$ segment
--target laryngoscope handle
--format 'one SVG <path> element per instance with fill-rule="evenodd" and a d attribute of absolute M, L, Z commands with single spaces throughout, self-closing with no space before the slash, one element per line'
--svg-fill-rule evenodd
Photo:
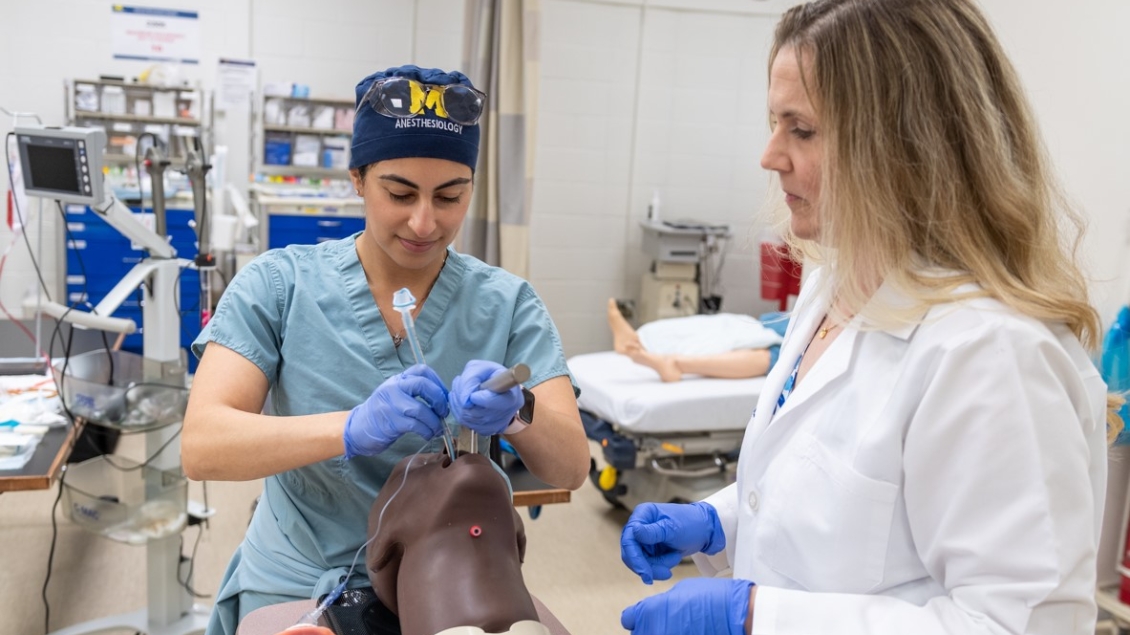
<path fill-rule="evenodd" d="M 482 388 L 498 393 L 506 391 L 512 387 L 529 379 L 531 373 L 529 367 L 521 362 L 504 372 L 497 374 L 481 384 Z"/>
<path fill-rule="evenodd" d="M 497 393 L 502 393 L 528 379 L 531 375 L 529 367 L 523 363 L 519 363 L 503 372 L 497 374 L 481 384 L 481 388 Z M 465 452 L 472 453 L 478 450 L 478 435 L 474 430 L 466 429 L 461 432 L 457 445 L 457 453 Z"/>

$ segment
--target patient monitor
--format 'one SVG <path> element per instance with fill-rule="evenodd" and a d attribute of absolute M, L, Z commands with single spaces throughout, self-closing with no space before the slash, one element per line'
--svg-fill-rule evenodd
<path fill-rule="evenodd" d="M 105 131 L 98 128 L 51 127 L 17 127 L 14 131 L 17 141 L 19 156 L 23 169 L 24 189 L 28 195 L 99 207 L 105 202 L 104 198 L 102 172 L 102 153 L 106 143 Z"/>

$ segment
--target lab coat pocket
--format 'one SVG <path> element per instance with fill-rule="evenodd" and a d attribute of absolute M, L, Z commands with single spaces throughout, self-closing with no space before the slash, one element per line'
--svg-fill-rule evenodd
<path fill-rule="evenodd" d="M 777 492 L 768 499 L 774 502 L 764 510 L 764 531 L 760 545 L 767 552 L 760 554 L 773 569 L 811 591 L 826 592 L 864 593 L 873 590 L 882 582 L 898 487 L 860 474 L 813 436 L 801 433 L 795 441 L 800 446 L 789 452 L 786 461 L 777 477 Z"/>

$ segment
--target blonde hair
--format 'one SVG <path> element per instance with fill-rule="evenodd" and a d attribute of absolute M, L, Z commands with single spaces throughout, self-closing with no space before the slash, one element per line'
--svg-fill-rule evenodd
<path fill-rule="evenodd" d="M 868 323 L 884 327 L 915 320 L 927 306 L 986 295 L 1037 319 L 1065 323 L 1084 345 L 1093 349 L 1100 339 L 1100 318 L 1087 299 L 1086 282 L 1074 258 L 1085 224 L 1066 201 L 1052 172 L 1020 81 L 982 13 L 971 0 L 819 0 L 789 9 L 777 26 L 769 67 L 784 47 L 795 51 L 825 145 L 818 213 L 821 223 L 820 244 L 800 241 L 785 228 L 784 237 L 804 255 L 829 267 L 825 282 L 835 290 L 840 312 L 861 313 Z M 916 300 L 917 307 L 903 308 L 866 306 L 878 279 L 896 285 Z M 957 295 L 954 289 L 972 281 L 981 290 Z"/>

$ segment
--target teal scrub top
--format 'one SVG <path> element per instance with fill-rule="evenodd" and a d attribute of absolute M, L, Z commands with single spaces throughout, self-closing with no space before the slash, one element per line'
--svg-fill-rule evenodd
<path fill-rule="evenodd" d="M 224 292 L 214 315 L 191 347 L 199 357 L 209 341 L 235 351 L 258 366 L 270 382 L 268 409 L 274 415 L 287 416 L 349 410 L 366 399 L 379 384 L 415 363 L 410 345 L 395 346 L 371 293 L 357 255 L 356 236 L 314 245 L 297 245 L 265 252 L 242 269 Z M 268 477 L 244 540 L 231 561 L 220 590 L 209 633 L 233 632 L 239 619 L 258 606 L 285 600 L 316 597 L 337 585 L 366 538 L 369 509 L 394 466 L 402 458 L 418 451 L 439 452 L 443 443 L 408 434 L 378 456 L 347 459 L 342 456 Z M 556 376 L 569 376 L 560 337 L 542 301 L 525 280 L 449 248 L 446 263 L 414 322 L 424 357 L 448 387 L 470 359 L 492 360 L 508 367 L 521 362 L 532 368 L 528 388 Z M 368 584 L 363 555 L 349 585 Z"/>

